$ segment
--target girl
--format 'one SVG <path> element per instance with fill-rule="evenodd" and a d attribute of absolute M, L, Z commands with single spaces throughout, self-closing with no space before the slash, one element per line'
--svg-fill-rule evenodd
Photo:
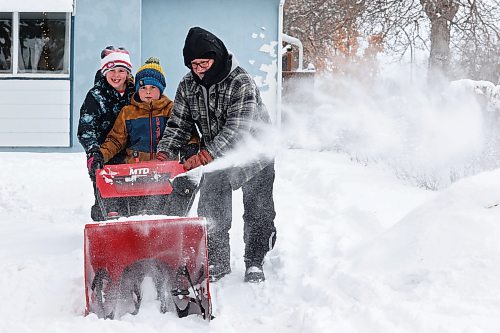
<path fill-rule="evenodd" d="M 91 169 L 96 153 L 99 152 L 99 148 L 112 128 L 119 113 L 123 106 L 128 104 L 134 91 L 134 83 L 131 74 L 132 66 L 128 51 L 121 47 L 108 46 L 101 53 L 101 68 L 97 71 L 94 82 L 94 87 L 89 90 L 81 108 L 77 135 L 80 143 L 84 148 L 87 155 L 87 166 L 89 171 L 89 175 L 93 183 L 95 194 L 95 170 Z M 91 209 L 91 216 L 94 221 L 101 221 L 103 218 L 96 199 L 95 203 Z M 118 154 L 107 163 L 114 164 L 123 163 L 124 154 Z"/>

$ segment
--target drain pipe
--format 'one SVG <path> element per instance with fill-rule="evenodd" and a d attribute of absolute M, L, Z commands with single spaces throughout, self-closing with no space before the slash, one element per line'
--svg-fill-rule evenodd
<path fill-rule="evenodd" d="M 278 128 L 281 128 L 282 108 L 282 71 L 283 71 L 281 58 L 279 55 L 278 60 L 278 68 L 277 87 L 276 124 Z M 278 51 L 282 47 L 283 43 L 283 24 L 284 8 L 285 0 L 280 0 L 279 4 L 278 21 L 278 47 L 277 45 Z"/>
<path fill-rule="evenodd" d="M 281 35 L 283 41 L 290 44 L 298 46 L 299 50 L 298 69 L 297 71 L 303 71 L 303 46 L 300 40 L 299 39 L 288 35 L 282 32 Z"/>

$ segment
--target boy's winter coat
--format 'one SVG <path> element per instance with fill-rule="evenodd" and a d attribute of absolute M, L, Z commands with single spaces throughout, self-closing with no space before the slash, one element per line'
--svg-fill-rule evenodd
<path fill-rule="evenodd" d="M 166 126 L 167 121 L 171 114 L 173 103 L 167 96 L 161 95 L 160 99 L 149 102 L 143 102 L 139 100 L 138 92 L 131 99 L 131 104 L 124 107 L 119 114 L 112 129 L 103 143 L 100 148 L 106 162 L 125 147 L 126 151 L 125 163 L 134 163 L 137 161 L 148 161 L 156 158 L 156 149 L 158 142 L 161 138 Z"/>
<path fill-rule="evenodd" d="M 77 136 L 79 141 L 84 148 L 87 154 L 98 149 L 101 144 L 105 141 L 106 137 L 111 130 L 120 111 L 123 107 L 129 103 L 131 97 L 135 90 L 132 78 L 127 80 L 125 93 L 121 95 L 107 82 L 105 77 L 98 71 L 95 78 L 94 87 L 90 89 L 81 108 Z M 120 154 L 114 158 L 112 162 L 119 163 L 122 156 Z"/>

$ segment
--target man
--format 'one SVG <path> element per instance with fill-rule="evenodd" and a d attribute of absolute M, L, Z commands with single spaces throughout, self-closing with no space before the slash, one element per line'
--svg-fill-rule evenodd
<path fill-rule="evenodd" d="M 258 128 L 265 124 L 270 124 L 270 119 L 257 87 L 251 76 L 242 68 L 227 50 L 223 42 L 213 34 L 199 27 L 189 29 L 183 50 L 184 63 L 191 70 L 180 82 L 176 94 L 173 111 L 161 140 L 158 145 L 158 160 L 176 159 L 179 149 L 186 145 L 195 128 L 202 134 L 202 142 L 200 151 L 185 161 L 184 168 L 190 170 L 223 157 L 243 144 L 245 137 L 258 135 Z M 207 218 L 209 224 L 208 233 L 209 268 L 211 280 L 215 281 L 231 272 L 229 236 L 232 214 L 232 191 L 241 187 L 243 191 L 245 259 L 246 270 L 244 280 L 248 282 L 260 282 L 266 279 L 262 267 L 265 254 L 273 248 L 276 239 L 275 216 L 273 197 L 274 161 L 269 158 L 257 158 L 243 165 L 210 172 L 205 174 L 201 185 L 198 209 L 198 215 Z"/>

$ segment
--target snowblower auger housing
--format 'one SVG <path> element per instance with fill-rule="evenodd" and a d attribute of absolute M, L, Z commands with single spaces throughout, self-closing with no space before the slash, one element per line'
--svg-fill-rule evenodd
<path fill-rule="evenodd" d="M 113 220 L 100 223 L 90 223 L 85 226 L 84 239 L 86 313 L 96 313 L 99 318 L 118 318 L 126 313 L 137 314 L 143 299 L 141 285 L 145 277 L 151 277 L 156 291 L 159 310 L 163 313 L 174 310 L 179 317 L 197 314 L 208 320 L 212 319 L 208 272 L 206 220 L 198 217 L 186 217 L 198 187 L 184 178 L 182 165 L 175 162 L 148 162 L 134 164 L 110 165 L 96 172 L 96 185 L 102 211 Z M 124 218 L 116 219 L 115 211 L 116 207 L 122 207 L 118 214 Z M 179 175 L 174 182 L 170 180 Z"/>

